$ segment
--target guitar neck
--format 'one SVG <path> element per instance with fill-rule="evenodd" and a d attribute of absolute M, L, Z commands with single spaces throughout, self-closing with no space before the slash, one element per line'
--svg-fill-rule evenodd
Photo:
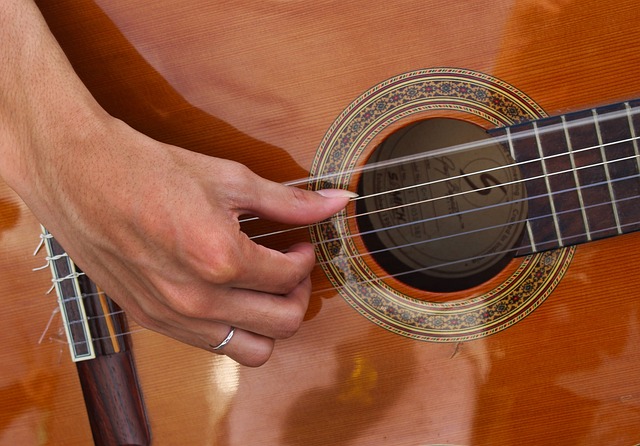
<path fill-rule="evenodd" d="M 43 240 L 47 249 L 48 257 L 72 360 L 76 363 L 94 439 L 95 445 L 144 445 L 150 443 L 150 433 L 134 362 L 129 346 L 128 328 L 124 315 L 117 305 L 88 278 L 73 262 L 62 247 L 47 230 L 43 228 Z"/>
<path fill-rule="evenodd" d="M 493 135 L 503 136 L 526 184 L 528 212 L 526 228 L 517 255 L 524 255 L 549 249 L 578 244 L 640 230 L 640 152 L 637 137 L 640 133 L 640 99 L 525 123 L 491 131 Z"/>

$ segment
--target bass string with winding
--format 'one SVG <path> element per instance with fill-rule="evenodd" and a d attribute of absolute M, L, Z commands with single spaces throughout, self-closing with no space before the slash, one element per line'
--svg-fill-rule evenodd
<path fill-rule="evenodd" d="M 322 289 L 313 289 L 312 294 L 317 294 L 335 290 L 340 290 L 347 287 L 363 285 L 373 283 L 378 283 L 382 281 L 439 268 L 455 265 L 473 260 L 480 260 L 489 257 L 512 253 L 524 248 L 531 248 L 532 244 L 524 244 L 517 247 L 496 251 L 487 254 L 459 259 L 419 268 L 410 269 L 397 273 L 382 275 L 378 275 L 372 279 L 351 281 L 346 285 Z M 619 228 L 616 226 L 609 226 L 589 233 L 593 234 L 599 232 L 605 232 Z M 347 260 L 363 256 L 363 254 L 356 254 L 356 255 L 341 257 L 341 259 Z M 587 232 L 575 234 L 574 237 L 585 236 Z M 622 225 L 622 227 L 632 226 L 638 222 Z M 379 252 L 384 252 L 394 248 L 391 248 L 379 250 Z M 423 242 L 414 242 L 418 244 Z M 373 253 L 368 251 L 367 254 Z M 406 246 L 411 246 L 411 243 Z"/>
<path fill-rule="evenodd" d="M 378 282 L 424 271 L 434 268 L 452 265 L 465 261 L 483 258 L 489 256 L 508 254 L 522 247 L 517 247 L 499 251 L 493 253 L 475 257 L 471 259 L 459 260 L 448 262 L 435 266 L 431 266 L 409 270 L 398 273 L 377 276 L 375 279 L 369 279 L 350 282 L 344 285 L 321 289 L 313 289 L 312 295 L 322 294 L 328 292 L 338 292 L 349 287 L 356 287 Z M 88 320 L 106 318 L 125 314 L 124 310 L 119 310 L 111 313 L 88 317 Z M 145 328 L 140 327 L 136 329 L 114 334 L 113 337 L 121 337 L 149 330 Z M 107 294 L 103 292 L 97 293 L 90 293 L 84 294 L 79 298 L 86 299 L 95 296 Z M 105 336 L 92 338 L 92 341 L 110 340 L 110 337 Z M 85 323 L 83 320 L 68 321 L 69 325 Z M 41 342 L 52 321 L 49 321 L 40 341 Z M 605 231 L 616 228 L 613 227 L 601 229 L 599 231 Z M 77 297 L 68 299 L 70 300 L 77 299 Z M 54 310 L 52 317 L 56 314 Z M 77 344 L 82 345 L 79 341 Z"/>
<path fill-rule="evenodd" d="M 341 241 L 350 238 L 361 236 L 374 234 L 378 232 L 401 228 L 424 223 L 433 222 L 443 218 L 447 218 L 471 214 L 483 210 L 490 210 L 516 203 L 542 198 L 548 197 L 548 194 L 542 194 L 485 206 L 481 208 L 476 208 L 450 213 L 443 217 L 439 216 L 415 220 L 385 227 L 386 228 L 362 231 L 339 237 L 325 239 L 314 244 L 317 245 Z M 390 247 L 379 251 L 380 252 L 407 247 L 418 244 L 441 241 L 449 238 L 474 234 L 483 231 L 495 229 L 511 225 L 567 214 L 578 211 L 592 209 L 606 204 L 615 203 L 620 203 L 637 198 L 637 195 L 616 200 L 600 202 L 546 214 L 542 214 L 535 217 L 525 218 L 519 220 L 515 220 L 502 224 L 488 226 L 478 229 L 460 232 L 440 237 L 436 237 L 406 245 Z M 594 187 L 603 186 L 609 183 L 608 181 L 604 181 L 591 184 L 580 189 L 584 190 L 589 187 Z M 611 180 L 615 182 L 636 178 L 640 178 L 639 174 Z M 580 188 L 574 187 L 557 191 L 557 195 L 578 190 Z M 402 206 L 410 206 L 424 203 L 426 201 L 414 202 Z M 341 217 L 341 220 L 345 221 L 355 217 L 353 216 Z M 580 236 L 587 235 L 587 232 L 580 234 L 573 234 L 574 238 Z M 323 222 L 319 224 L 334 224 L 331 222 Z M 374 252 L 368 251 L 369 255 Z M 463 259 L 462 261 L 473 259 Z M 594 230 L 589 232 L 593 234 Z"/>
<path fill-rule="evenodd" d="M 554 216 L 552 214 L 544 214 L 532 218 L 513 221 L 502 224 L 489 226 L 482 228 L 429 239 L 367 252 L 366 255 L 380 253 L 409 247 L 422 244 L 431 243 L 454 237 L 474 234 L 482 231 L 495 229 L 509 225 L 521 223 L 537 219 L 541 219 Z M 456 261 L 433 265 L 420 269 L 411 270 L 384 277 L 389 278 L 402 274 L 408 274 L 424 270 L 431 269 L 477 259 L 483 256 L 460 259 Z M 417 220 L 397 225 L 388 226 L 382 230 L 396 229 L 405 226 L 424 223 L 430 221 L 436 220 L 442 217 L 432 217 L 425 219 Z M 584 209 L 593 208 L 610 202 L 604 202 L 600 203 L 593 203 L 582 208 L 573 208 L 557 212 L 555 215 L 560 215 Z M 345 240 L 345 236 L 340 237 L 330 238 L 317 243 L 315 245 Z M 447 214 L 448 217 L 476 212 L 480 209 L 470 209 L 455 213 Z M 347 235 L 353 237 L 365 235 L 376 232 L 381 230 L 370 230 Z M 481 209 L 489 209 L 507 205 L 509 202 L 504 202 L 485 207 Z M 488 254 L 484 256 L 504 254 L 523 247 L 519 247 L 495 253 Z M 636 178 L 640 175 L 635 175 L 616 179 L 611 181 L 621 181 L 632 178 Z M 606 184 L 608 182 L 597 182 L 583 187 L 594 187 Z M 579 188 L 575 187 L 557 191 L 558 194 L 576 190 Z M 346 260 L 365 255 L 365 254 L 357 254 L 345 257 Z M 524 200 L 539 198 L 547 195 L 540 195 L 519 199 Z M 83 298 L 94 296 L 102 293 L 83 294 Z M 614 202 L 621 202 L 635 198 L 637 197 L 627 197 Z M 424 201 L 402 205 L 406 206 L 414 205 L 423 203 Z M 587 234 L 585 233 L 574 234 L 573 237 L 578 237 Z M 344 220 L 354 218 L 354 215 L 341 218 Z M 330 262 L 328 261 L 316 263 L 321 266 Z M 288 229 L 291 230 L 306 229 L 307 227 L 303 227 Z M 431 200 L 443 199 L 447 197 L 439 197 Z M 603 231 L 616 228 L 599 229 Z M 512 200 L 511 203 L 519 200 Z"/>
<path fill-rule="evenodd" d="M 362 165 L 346 170 L 321 175 L 310 178 L 306 177 L 281 183 L 288 186 L 307 186 L 310 181 L 317 182 L 340 179 L 343 177 L 378 169 L 413 163 L 427 159 L 454 155 L 461 152 L 486 148 L 497 143 L 506 147 L 519 140 L 536 139 L 550 133 L 556 133 L 562 129 L 567 140 L 570 140 L 569 132 L 573 129 L 580 129 L 587 126 L 598 126 L 603 123 L 623 118 L 627 120 L 632 137 L 581 149 L 571 149 L 574 153 L 626 142 L 634 141 L 638 139 L 633 130 L 632 118 L 636 115 L 640 115 L 640 107 L 623 110 L 610 111 L 601 115 L 581 118 L 568 121 L 563 119 L 561 123 L 557 123 L 543 127 L 534 126 L 530 129 L 520 130 L 516 133 L 510 133 L 503 135 L 496 135 L 486 140 L 473 141 L 444 147 L 424 152 L 395 158 Z M 546 159 L 566 155 L 566 153 L 546 157 Z M 634 146 L 637 155 L 639 151 L 635 141 Z M 545 157 L 537 159 L 538 162 Z"/>
<path fill-rule="evenodd" d="M 476 141 L 445 147 L 427 152 L 380 161 L 356 167 L 352 169 L 310 178 L 304 178 L 284 183 L 289 186 L 308 186 L 310 182 L 317 184 L 322 181 L 332 184 L 339 183 L 341 179 L 348 178 L 354 174 L 413 163 L 443 156 L 448 156 L 465 151 L 481 149 L 496 143 L 513 148 L 513 143 L 521 139 L 533 138 L 537 141 L 544 135 L 562 130 L 570 148 L 568 152 L 542 156 L 528 160 L 431 181 L 378 192 L 365 196 L 357 197 L 353 201 L 373 198 L 377 196 L 433 186 L 444 182 L 458 180 L 479 175 L 518 168 L 533 163 L 546 162 L 566 156 L 570 157 L 573 168 L 561 171 L 499 185 L 490 186 L 480 189 L 486 191 L 492 188 L 510 185 L 573 172 L 595 167 L 607 167 L 613 163 L 635 158 L 640 172 L 640 152 L 637 141 L 638 137 L 632 129 L 631 137 L 582 148 L 571 148 L 569 131 L 574 128 L 579 128 L 596 123 L 596 126 L 615 119 L 626 118 L 631 130 L 633 116 L 640 113 L 640 108 L 612 111 L 599 116 L 586 117 L 569 121 L 563 120 L 559 123 L 540 128 L 536 126 L 529 129 L 494 137 L 489 140 Z M 613 160 L 606 160 L 604 148 L 632 142 L 635 155 Z M 592 150 L 599 150 L 604 159 L 601 163 L 575 167 L 574 157 Z M 378 209 L 361 214 L 352 215 L 346 218 L 355 218 L 437 200 L 453 198 L 454 194 L 382 209 Z M 307 229 L 308 225 L 271 232 L 252 235 L 252 240 L 294 231 Z M 259 220 L 259 216 L 240 219 L 240 224 Z M 466 191 L 456 195 L 471 193 L 478 191 Z M 477 208 L 478 212 L 484 208 Z"/>
<path fill-rule="evenodd" d="M 517 138 L 530 138 L 548 132 L 557 131 L 559 127 L 565 130 L 594 122 L 589 117 L 567 123 L 564 119 L 562 123 L 540 129 L 536 128 L 510 135 L 496 137 L 491 140 L 466 143 L 434 150 L 424 153 L 368 164 L 346 171 L 310 178 L 301 179 L 284 183 L 289 186 L 301 186 L 309 183 L 322 181 L 333 182 L 354 174 L 416 162 L 480 148 L 496 143 L 511 145 Z M 590 168 L 607 166 L 612 163 L 636 159 L 640 173 L 640 155 L 637 142 L 638 137 L 633 137 L 611 142 L 572 150 L 568 152 L 545 156 L 518 163 L 491 168 L 423 183 L 378 192 L 353 199 L 353 201 L 404 191 L 414 188 L 427 187 L 443 182 L 496 171 L 516 168 L 526 163 L 543 162 L 564 156 L 572 156 L 592 150 L 603 151 L 605 147 L 626 143 L 633 143 L 635 155 L 572 168 L 562 171 L 554 172 L 545 176 L 559 175 Z M 438 268 L 474 259 L 460 259 L 449 262 L 377 277 L 327 289 L 313 290 L 313 294 L 336 291 L 347 286 L 361 285 L 375 281 L 380 281 L 433 268 Z M 384 212 L 402 207 L 411 206 L 452 198 L 454 194 L 444 196 L 436 197 L 421 201 L 406 203 L 383 209 L 378 209 L 357 215 L 350 215 L 342 219 L 350 219 L 374 213 Z M 423 241 L 414 242 L 406 245 L 390 247 L 366 254 L 370 254 L 404 248 L 417 244 L 433 242 L 445 238 L 466 235 L 476 232 L 496 228 L 505 225 L 495 225 L 490 227 Z M 256 239 L 298 230 L 308 229 L 308 225 L 255 235 L 250 238 Z M 614 112 L 603 116 L 607 119 L 616 119 L 623 115 L 629 117 L 640 112 L 635 110 L 624 112 Z M 487 186 L 485 189 L 536 180 L 543 176 L 513 181 L 506 184 Z M 461 212 L 469 213 L 509 204 L 509 201 Z M 523 248 L 519 247 L 474 257 L 475 258 L 505 254 Z M 124 313 L 122 309 L 112 313 L 99 315 L 91 318 L 112 317 Z M 551 195 L 578 190 L 579 186 L 559 191 L 553 191 Z M 115 336 L 124 336 L 147 329 L 139 329 L 116 334 Z M 405 224 L 417 224 L 443 217 L 433 217 L 429 219 L 410 222 Z M 104 295 L 104 292 L 81 295 L 83 299 L 98 295 Z M 639 177 L 637 174 L 622 178 L 617 178 L 611 181 L 618 181 Z M 606 184 L 606 181 L 582 186 L 582 188 Z M 243 223 L 258 219 L 258 216 L 239 220 Z M 317 244 L 343 240 L 341 238 L 325 240 Z M 395 228 L 396 225 L 372 231 L 383 231 Z M 460 195 L 476 192 L 470 190 L 455 194 Z M 365 231 L 351 236 L 366 235 Z M 506 224 L 523 223 L 526 219 L 519 222 L 511 222 Z M 70 325 L 83 321 L 69 321 Z M 535 218 L 544 218 L 552 215 L 543 215 Z M 333 224 L 329 221 L 318 224 Z M 591 208 L 601 204 L 590 204 Z M 364 254 L 357 254 L 350 257 L 362 256 Z M 571 212 L 579 209 L 560 211 Z M 328 261 L 317 263 L 323 265 Z M 532 199 L 537 197 L 527 197 Z"/>
<path fill-rule="evenodd" d="M 612 164 L 635 159 L 638 164 L 638 168 L 640 172 L 640 154 L 636 148 L 636 154 L 612 160 L 604 161 L 546 174 L 483 187 L 477 190 L 468 190 L 392 206 L 354 214 L 342 218 L 348 220 L 378 213 L 391 211 L 407 207 L 431 203 L 441 200 L 447 200 L 465 195 L 507 186 L 516 185 L 551 177 L 562 175 L 597 167 L 606 167 Z M 428 187 L 447 181 L 451 181 L 481 174 L 495 172 L 499 170 L 515 168 L 524 164 L 544 161 L 561 156 L 570 156 L 572 153 L 563 153 L 530 160 L 518 163 L 481 170 L 470 173 L 388 190 L 378 192 L 364 196 L 359 196 L 350 201 L 356 201 L 386 194 L 392 194 L 412 189 Z M 580 191 L 599 186 L 639 177 L 639 174 L 616 178 L 609 181 L 598 182 L 555 191 L 542 195 L 502 202 L 497 206 L 504 206 L 522 201 L 531 200 L 543 197 L 551 197 L 574 191 Z M 305 225 L 249 236 L 253 240 L 302 230 L 306 230 L 310 227 Z M 490 205 L 475 208 L 464 212 L 483 212 L 497 205 Z M 639 138 L 635 137 L 609 143 L 608 146 L 635 141 Z M 572 151 L 575 153 L 600 149 L 602 145 L 598 145 Z M 240 223 L 259 220 L 259 217 L 240 219 Z M 451 214 L 430 219 L 434 221 L 440 218 L 448 218 Z M 412 224 L 422 223 L 428 220 L 422 220 L 407 223 Z M 379 228 L 375 231 L 385 231 L 393 227 Z M 332 222 L 321 222 L 317 225 L 330 224 Z"/>
<path fill-rule="evenodd" d="M 614 163 L 634 159 L 640 160 L 640 155 L 634 155 L 610 161 L 582 166 L 575 169 L 569 169 L 544 175 L 487 186 L 476 190 L 469 190 L 407 203 L 400 204 L 380 209 L 358 213 L 342 217 L 344 220 L 348 220 L 374 214 L 396 210 L 412 206 L 420 205 L 463 196 L 481 191 L 485 191 L 511 185 L 524 184 L 529 181 L 533 181 L 595 167 L 601 167 L 606 164 L 610 165 Z M 360 232 L 351 235 L 364 235 L 396 228 L 403 226 L 422 223 L 448 217 L 493 209 L 498 207 L 540 198 L 557 196 L 569 192 L 580 191 L 595 187 L 632 179 L 640 176 L 639 174 L 603 181 L 554 191 L 549 194 L 542 194 L 503 202 L 449 214 L 387 227 L 371 231 Z M 432 182 L 379 192 L 375 194 L 355 198 L 350 201 L 355 201 L 385 194 L 390 194 L 410 188 L 426 187 L 445 180 L 437 180 Z M 305 225 L 251 236 L 252 240 L 308 229 L 310 227 Z M 474 175 L 497 170 L 493 168 L 475 172 L 468 175 Z M 460 175 L 446 180 L 463 178 L 467 175 Z M 318 225 L 331 224 L 329 221 L 317 223 Z M 258 217 L 251 217 L 251 221 L 258 220 Z M 241 223 L 249 220 L 242 219 Z M 612 200 L 613 203 L 621 200 Z M 334 238 L 326 241 L 335 241 Z M 579 210 L 577 208 L 569 211 Z"/>
<path fill-rule="evenodd" d="M 481 259 L 490 256 L 501 255 L 508 254 L 522 248 L 522 246 L 515 248 L 511 248 L 470 258 L 462 259 L 429 266 L 421 268 L 417 268 L 397 273 L 378 276 L 374 279 L 358 280 L 348 284 L 324 289 L 314 289 L 311 294 L 318 294 L 333 291 L 339 291 L 343 288 L 355 286 L 360 286 L 372 283 L 400 277 L 406 275 L 452 265 L 471 260 Z M 123 309 L 111 313 L 88 317 L 89 320 L 116 316 L 124 313 Z M 104 291 L 95 293 L 86 293 L 81 296 L 82 299 L 87 299 L 96 296 L 105 295 Z M 114 336 L 122 336 L 147 330 L 142 327 L 138 329 L 116 334 Z M 69 321 L 69 325 L 83 323 L 82 319 L 75 321 Z M 616 228 L 610 227 L 608 228 L 602 228 L 597 231 L 607 231 Z M 345 259 L 350 259 L 364 254 L 358 254 L 353 256 L 345 256 Z M 391 247 L 379 251 L 386 251 L 402 247 Z M 92 338 L 96 341 L 108 338 L 107 337 L 102 338 Z M 77 297 L 73 297 L 66 300 L 72 300 L 77 299 Z M 576 236 L 585 235 L 585 233 L 574 235 Z M 430 241 L 423 241 L 418 243 L 427 243 Z M 322 266 L 322 261 L 317 264 Z M 546 216 L 540 216 L 539 218 L 543 218 Z M 366 254 L 371 254 L 374 252 L 369 252 Z"/>

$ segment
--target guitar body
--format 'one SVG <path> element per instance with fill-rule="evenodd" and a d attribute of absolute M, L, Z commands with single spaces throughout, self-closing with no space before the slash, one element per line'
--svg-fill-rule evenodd
<path fill-rule="evenodd" d="M 499 89 L 512 91 L 527 107 L 520 115 L 554 115 L 638 97 L 640 92 L 640 8 L 635 1 L 500 1 L 305 2 L 293 1 L 243 2 L 170 1 L 161 3 L 142 0 L 82 2 L 67 0 L 39 5 L 80 76 L 107 110 L 153 138 L 193 150 L 242 162 L 263 176 L 282 183 L 324 172 L 317 167 L 331 151 L 327 133 L 350 105 L 367 98 L 388 79 L 417 71 L 428 84 L 442 67 L 476 85 L 481 75 Z M 640 276 L 633 265 L 640 263 L 640 234 L 633 233 L 555 251 L 556 268 L 544 280 L 531 306 L 495 329 L 450 333 L 443 337 L 404 331 L 366 312 L 327 267 L 314 270 L 314 293 L 308 319 L 295 337 L 279 343 L 271 360 L 259 369 L 242 368 L 223 357 L 194 349 L 153 333 L 137 330 L 132 336 L 133 350 L 155 444 L 225 445 L 426 444 L 506 445 L 525 444 L 630 445 L 640 443 Z M 92 440 L 75 369 L 68 357 L 57 317 L 38 343 L 56 304 L 53 296 L 41 296 L 51 286 L 48 271 L 29 272 L 44 263 L 43 256 L 30 256 L 38 241 L 39 225 L 16 195 L 3 184 L 0 188 L 0 298 L 3 304 L 0 444 L 86 444 Z M 392 279 L 384 281 L 394 294 L 438 304 L 424 311 L 471 302 L 500 291 L 512 278 L 529 280 L 542 270 L 534 268 L 517 277 L 528 262 L 546 261 L 536 256 L 513 259 L 492 277 L 463 291 L 441 292 L 421 291 Z M 438 105 L 412 112 L 379 128 L 353 161 L 355 167 L 364 165 L 376 145 L 397 130 L 417 120 L 438 117 L 456 118 L 487 129 L 509 124 L 460 107 Z M 309 232 L 283 235 L 272 242 L 281 248 L 309 236 Z M 373 258 L 363 259 L 374 274 L 383 275 Z M 355 238 L 353 250 L 366 251 L 365 243 Z M 346 184 L 355 191 L 358 175 L 352 175 Z M 258 225 L 247 230 L 259 234 L 270 227 Z"/>

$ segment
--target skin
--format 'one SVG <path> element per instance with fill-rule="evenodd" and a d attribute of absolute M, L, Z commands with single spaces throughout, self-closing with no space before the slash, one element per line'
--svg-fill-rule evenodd
<path fill-rule="evenodd" d="M 328 190 L 318 193 L 282 186 L 259 177 L 242 165 L 226 160 L 206 156 L 154 141 L 107 114 L 78 79 L 32 1 L 21 0 L 0 0 L 0 177 L 15 190 L 44 225 L 50 230 L 78 265 L 141 325 L 191 345 L 209 350 L 225 338 L 231 326 L 237 327 L 232 341 L 220 351 L 245 366 L 264 365 L 273 351 L 275 340 L 291 337 L 299 328 L 308 304 L 311 289 L 309 274 L 315 262 L 313 248 L 308 244 L 294 245 L 284 253 L 270 250 L 252 242 L 239 228 L 238 217 L 244 213 L 290 224 L 308 224 L 327 218 L 344 207 L 353 195 L 345 191 Z"/>

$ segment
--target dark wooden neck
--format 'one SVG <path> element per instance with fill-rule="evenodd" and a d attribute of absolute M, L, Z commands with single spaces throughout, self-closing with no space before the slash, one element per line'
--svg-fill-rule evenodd
<path fill-rule="evenodd" d="M 519 167 L 526 185 L 528 206 L 527 224 L 518 255 L 577 244 L 634 231 L 640 229 L 640 145 L 636 138 L 640 133 L 640 100 L 636 100 L 494 130 L 492 134 L 505 136 L 508 147 Z"/>
<path fill-rule="evenodd" d="M 95 444 L 99 446 L 106 445 L 148 445 L 151 441 L 149 425 L 133 359 L 126 321 L 118 308 L 73 262 L 62 247 L 47 230 L 43 228 L 43 241 L 47 249 L 48 259 L 73 360 L 76 364 Z"/>

